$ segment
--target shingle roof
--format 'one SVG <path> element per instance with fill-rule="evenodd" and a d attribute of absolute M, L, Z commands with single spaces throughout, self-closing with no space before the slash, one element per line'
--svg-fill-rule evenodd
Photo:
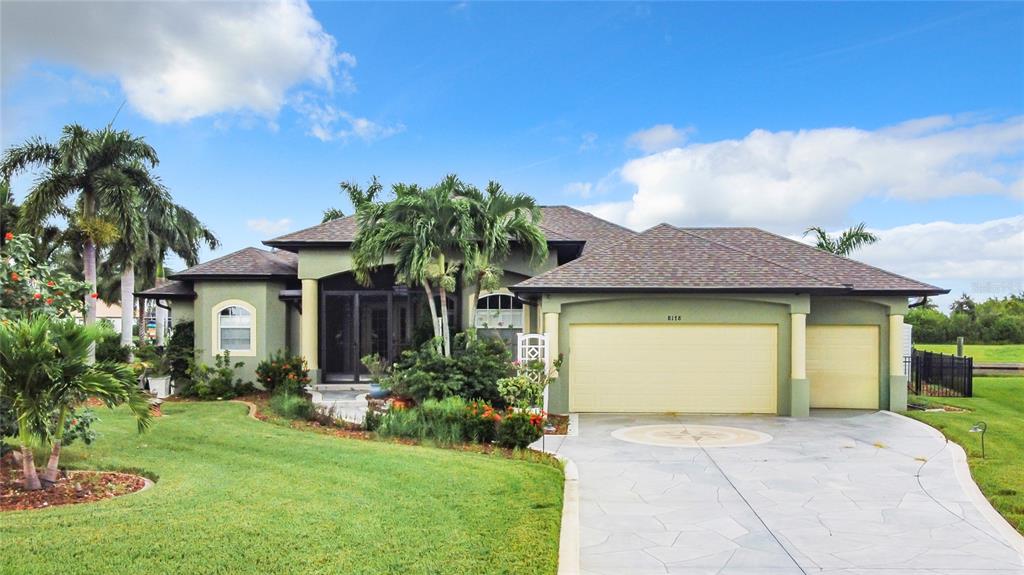
<path fill-rule="evenodd" d="M 586 242 L 584 251 L 601 247 L 634 236 L 635 232 L 576 209 L 566 206 L 541 206 L 542 218 L 540 226 L 549 241 L 573 241 Z M 339 219 L 320 224 L 265 241 L 265 245 L 292 249 L 305 245 L 344 245 L 354 241 L 357 231 L 355 216 L 348 216 Z"/>
<path fill-rule="evenodd" d="M 160 285 L 156 286 L 140 292 L 136 292 L 135 295 L 149 298 L 170 299 L 193 299 L 197 296 L 189 282 L 172 280 Z"/>
<path fill-rule="evenodd" d="M 200 279 L 214 277 L 294 277 L 297 272 L 297 255 L 289 252 L 275 251 L 274 252 L 249 247 L 197 265 L 171 276 L 174 279 Z"/>
<path fill-rule="evenodd" d="M 816 248 L 756 230 L 759 234 L 720 235 L 704 230 L 690 230 L 662 224 L 624 241 L 589 253 L 578 259 L 513 286 L 512 291 L 729 291 L 733 292 L 778 291 L 828 292 L 873 291 L 914 294 L 945 293 L 939 288 L 900 277 L 867 265 L 819 252 Z M 767 245 L 755 245 L 763 240 Z"/>

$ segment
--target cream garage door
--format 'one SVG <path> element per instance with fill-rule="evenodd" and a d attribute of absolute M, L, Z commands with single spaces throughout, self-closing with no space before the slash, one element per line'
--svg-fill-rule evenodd
<path fill-rule="evenodd" d="M 879 326 L 817 325 L 807 327 L 807 376 L 810 382 L 810 406 L 817 408 L 842 408 L 875 409 L 879 408 Z"/>
<path fill-rule="evenodd" d="M 570 327 L 570 368 L 569 401 L 571 410 L 582 412 L 777 413 L 777 325 L 749 325 L 575 324 Z"/>

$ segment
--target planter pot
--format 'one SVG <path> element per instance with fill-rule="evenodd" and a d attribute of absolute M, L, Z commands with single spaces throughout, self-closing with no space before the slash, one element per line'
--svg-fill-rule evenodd
<path fill-rule="evenodd" d="M 167 398 L 170 394 L 170 376 L 155 376 L 148 378 L 150 392 L 159 399 Z"/>
<path fill-rule="evenodd" d="M 369 386 L 369 390 L 368 397 L 375 399 L 380 399 L 388 397 L 390 393 L 388 390 L 382 389 L 380 385 L 376 383 L 371 383 Z"/>

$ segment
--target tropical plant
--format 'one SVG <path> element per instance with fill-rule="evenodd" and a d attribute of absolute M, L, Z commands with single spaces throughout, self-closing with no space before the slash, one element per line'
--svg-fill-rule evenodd
<path fill-rule="evenodd" d="M 229 350 L 221 354 L 217 354 L 214 359 L 214 365 L 210 366 L 202 363 L 194 363 L 189 370 L 189 383 L 179 390 L 179 395 L 207 400 L 216 399 L 229 399 L 255 391 L 253 385 L 236 376 L 236 370 L 244 367 L 244 362 L 238 362 L 232 363 Z"/>
<path fill-rule="evenodd" d="M 83 275 L 93 294 L 97 289 L 97 247 L 109 243 L 120 235 L 119 226 L 134 226 L 132 216 L 137 208 L 136 190 L 145 187 L 150 180 L 147 169 L 157 166 L 158 160 L 155 150 L 141 138 L 136 137 L 126 131 L 116 131 L 108 127 L 94 132 L 74 124 L 65 127 L 58 142 L 51 144 L 36 136 L 23 144 L 6 149 L 0 166 L 0 179 L 6 180 L 31 167 L 39 167 L 45 170 L 32 187 L 21 209 L 19 226 L 25 231 L 33 231 L 43 226 L 52 216 L 65 216 L 82 235 Z M 95 298 L 86 299 L 85 323 L 90 326 L 96 318 Z M 117 220 L 109 221 L 99 216 L 103 213 L 117 215 Z M 71 197 L 77 198 L 73 208 L 65 203 Z"/>
<path fill-rule="evenodd" d="M 395 395 L 421 401 L 429 398 L 440 399 L 456 396 L 469 400 L 482 400 L 494 403 L 502 401 L 496 385 L 499 379 L 512 375 L 513 371 L 509 351 L 499 339 L 476 337 L 472 334 L 460 333 L 454 338 L 452 357 L 447 357 L 438 352 L 433 345 L 428 344 L 414 350 L 406 350 L 390 371 L 378 380 L 381 387 L 389 390 Z"/>
<path fill-rule="evenodd" d="M 810 234 L 814 235 L 817 248 L 827 252 L 846 257 L 861 247 L 875 243 L 879 240 L 878 236 L 866 230 L 866 224 L 862 222 L 834 237 L 829 235 L 823 228 L 815 226 L 807 229 L 804 233 L 805 237 Z"/>
<path fill-rule="evenodd" d="M 456 276 L 465 255 L 473 250 L 472 200 L 465 196 L 466 187 L 456 176 L 450 175 L 428 189 L 415 185 L 395 184 L 392 189 L 394 198 L 384 203 L 376 199 L 382 188 L 375 179 L 365 192 L 354 184 L 343 184 L 356 208 L 358 231 L 352 247 L 356 276 L 364 285 L 370 282 L 371 272 L 383 265 L 386 257 L 394 256 L 396 280 L 411 286 L 420 285 L 425 292 L 433 321 L 435 338 L 440 338 L 439 348 L 445 357 L 452 355 L 447 295 L 456 289 Z M 435 303 L 435 289 L 438 295 L 440 310 Z"/>
<path fill-rule="evenodd" d="M 346 217 L 343 211 L 337 208 L 332 208 L 325 209 L 322 216 L 321 223 L 325 223 L 331 221 L 340 219 Z"/>
<path fill-rule="evenodd" d="M 37 260 L 33 253 L 33 241 L 29 235 L 5 232 L 7 242 L 0 252 L 0 319 L 16 319 L 24 314 L 33 315 L 43 313 L 60 317 L 69 317 L 81 312 L 89 288 L 88 284 L 73 279 L 52 262 Z"/>
<path fill-rule="evenodd" d="M 528 409 L 542 405 L 544 386 L 539 382 L 521 373 L 514 376 L 497 380 L 498 391 L 508 406 L 523 409 Z"/>
<path fill-rule="evenodd" d="M 542 262 L 548 254 L 546 237 L 540 227 L 541 213 L 533 198 L 524 194 L 510 194 L 504 191 L 499 183 L 491 181 L 483 192 L 472 186 L 466 186 L 463 193 L 472 201 L 473 238 L 473 248 L 466 256 L 465 271 L 472 289 L 469 301 L 470 307 L 468 326 L 475 326 L 477 301 L 483 289 L 493 290 L 500 286 L 503 272 L 501 265 L 510 252 L 513 242 L 523 246 L 534 264 Z"/>
<path fill-rule="evenodd" d="M 271 410 L 278 415 L 286 419 L 309 420 L 313 419 L 316 413 L 315 406 L 307 395 L 288 392 L 274 394 L 270 399 L 269 405 Z"/>
<path fill-rule="evenodd" d="M 927 309 L 923 307 L 915 307 L 906 315 L 906 322 L 914 326 L 913 335 L 915 343 L 954 343 L 957 337 L 964 337 L 968 343 L 979 344 L 1017 344 L 1024 343 L 1024 292 L 1002 298 L 992 298 L 978 303 L 965 295 L 951 305 L 951 312 L 948 316 L 935 309 Z"/>
<path fill-rule="evenodd" d="M 283 350 L 278 350 L 267 359 L 260 362 L 256 367 L 257 382 L 267 391 L 274 393 L 283 393 L 297 395 L 304 393 L 304 388 L 311 383 L 304 357 L 289 354 Z"/>
<path fill-rule="evenodd" d="M 972 318 L 976 316 L 976 309 L 977 305 L 972 298 L 965 293 L 963 293 L 960 298 L 957 299 L 951 304 L 950 309 L 951 314 L 956 314 L 961 313 L 972 317 Z"/>
<path fill-rule="evenodd" d="M 544 416 L 520 411 L 506 414 L 498 428 L 496 440 L 499 446 L 511 449 L 523 449 L 542 437 Z"/>
<path fill-rule="evenodd" d="M 93 363 L 90 352 L 101 331 L 96 326 L 84 326 L 71 319 L 56 319 L 44 313 L 34 316 L 0 322 L 0 396 L 8 402 L 17 419 L 19 444 L 21 449 L 25 487 L 28 491 L 41 488 L 32 453 L 33 442 L 49 446 L 51 453 L 45 477 L 49 482 L 56 481 L 63 437 L 69 427 L 65 423 L 75 407 L 89 397 L 99 398 L 110 407 L 125 403 L 136 417 L 140 433 L 149 426 L 150 415 L 148 399 L 136 386 L 133 371 L 124 364 L 112 362 Z"/>
<path fill-rule="evenodd" d="M 179 387 L 186 388 L 190 385 L 189 370 L 195 357 L 194 321 L 182 321 L 175 324 L 173 331 L 165 351 L 170 379 Z"/>

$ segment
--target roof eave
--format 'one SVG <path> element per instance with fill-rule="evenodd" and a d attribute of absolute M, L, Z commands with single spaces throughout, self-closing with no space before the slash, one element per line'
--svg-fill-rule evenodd
<path fill-rule="evenodd" d="M 186 294 L 164 294 L 140 292 L 134 292 L 135 298 L 169 300 L 185 300 L 189 301 L 197 299 L 197 294 L 194 292 Z"/>
<path fill-rule="evenodd" d="M 932 289 L 861 290 L 844 287 L 801 287 L 797 286 L 785 287 L 710 287 L 706 288 L 690 287 L 642 287 L 638 286 L 606 287 L 520 286 L 513 285 L 508 288 L 515 293 L 570 293 L 574 292 L 617 293 L 679 293 L 683 294 L 704 293 L 784 293 L 818 295 L 852 295 L 875 296 L 905 296 L 909 297 L 939 295 L 947 294 L 951 290 L 938 288 Z"/>
<path fill-rule="evenodd" d="M 176 274 L 167 277 L 173 280 L 196 281 L 244 280 L 248 280 L 252 281 L 259 280 L 282 280 L 293 279 L 297 277 L 297 272 L 289 274 Z"/>

